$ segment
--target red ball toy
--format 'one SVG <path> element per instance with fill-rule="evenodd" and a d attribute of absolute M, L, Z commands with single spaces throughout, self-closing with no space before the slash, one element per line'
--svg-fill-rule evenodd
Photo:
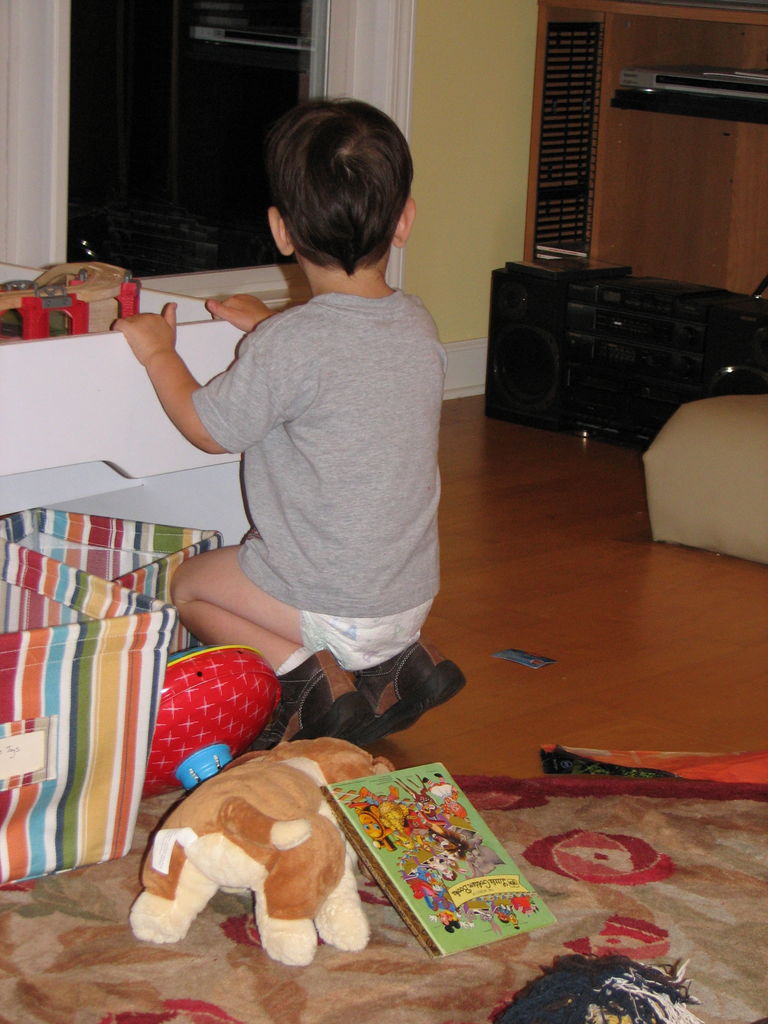
<path fill-rule="evenodd" d="M 272 668 L 256 649 L 235 645 L 223 645 L 195 648 L 169 657 L 145 778 L 143 796 L 151 796 L 185 786 L 192 787 L 176 773 L 184 762 L 202 764 L 199 781 L 242 752 L 263 731 L 279 702 L 280 684 Z M 211 766 L 205 767 L 206 756 Z"/>

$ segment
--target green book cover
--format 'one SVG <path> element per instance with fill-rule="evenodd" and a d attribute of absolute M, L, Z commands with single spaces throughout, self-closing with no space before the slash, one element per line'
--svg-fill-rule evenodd
<path fill-rule="evenodd" d="M 555 923 L 554 917 L 442 763 L 434 763 L 330 785 L 325 789 L 329 803 L 355 851 L 427 951 L 436 957 L 458 952 Z"/>

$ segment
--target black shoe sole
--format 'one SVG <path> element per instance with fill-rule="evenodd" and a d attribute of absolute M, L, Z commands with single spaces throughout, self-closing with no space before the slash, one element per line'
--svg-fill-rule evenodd
<path fill-rule="evenodd" d="M 300 730 L 290 739 L 313 739 L 321 737 L 330 737 L 349 740 L 350 735 L 369 727 L 374 718 L 373 713 L 362 696 L 357 693 L 349 692 L 338 698 L 323 717 Z"/>
<path fill-rule="evenodd" d="M 373 712 L 358 693 L 349 693 L 341 696 L 321 719 L 312 722 L 292 735 L 288 741 L 326 737 L 350 740 L 351 734 L 368 728 L 374 719 Z M 248 748 L 249 752 L 270 749 L 286 739 L 284 729 L 279 738 L 262 734 L 254 740 Z"/>
<path fill-rule="evenodd" d="M 413 724 L 427 711 L 447 701 L 457 694 L 466 685 L 466 679 L 457 665 L 450 661 L 446 660 L 439 663 L 419 688 L 419 694 L 410 700 L 405 696 L 381 715 L 372 717 L 369 723 L 346 737 L 349 741 L 359 746 L 366 746 L 392 733 L 404 730 Z"/>

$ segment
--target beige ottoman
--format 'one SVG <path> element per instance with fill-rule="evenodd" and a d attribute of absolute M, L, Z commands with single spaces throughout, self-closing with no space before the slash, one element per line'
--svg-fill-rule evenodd
<path fill-rule="evenodd" d="M 643 456 L 650 523 L 654 540 L 676 543 L 761 562 L 768 563 L 768 394 L 762 395 L 731 395 L 709 398 L 684 404 L 672 415 Z"/>

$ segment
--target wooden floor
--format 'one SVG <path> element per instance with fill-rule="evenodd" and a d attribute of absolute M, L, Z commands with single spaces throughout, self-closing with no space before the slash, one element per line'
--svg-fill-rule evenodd
<path fill-rule="evenodd" d="M 768 566 L 650 541 L 641 455 L 637 450 L 485 418 L 482 397 L 446 401 L 441 445 L 443 485 L 441 512 L 442 588 L 423 633 L 463 668 L 468 684 L 456 698 L 426 715 L 411 728 L 377 744 L 399 767 L 441 760 L 453 773 L 540 775 L 539 746 L 551 742 L 601 748 L 721 751 L 754 750 L 768 748 Z M 553 663 L 535 670 L 493 656 L 512 647 L 555 659 Z"/>

